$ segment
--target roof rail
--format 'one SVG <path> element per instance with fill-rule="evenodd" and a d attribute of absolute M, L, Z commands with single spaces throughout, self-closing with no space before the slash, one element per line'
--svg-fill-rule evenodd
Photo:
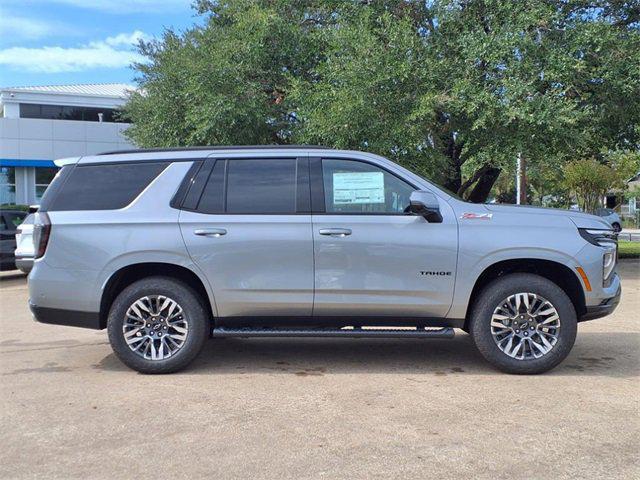
<path fill-rule="evenodd" d="M 224 146 L 219 145 L 217 146 L 195 146 L 183 147 L 151 148 L 117 150 L 104 152 L 97 154 L 98 156 L 107 155 L 154 152 L 166 152 L 189 151 L 216 150 L 257 150 L 280 149 L 317 149 L 332 150 L 334 148 L 315 145 L 250 145 L 240 146 L 236 145 Z"/>

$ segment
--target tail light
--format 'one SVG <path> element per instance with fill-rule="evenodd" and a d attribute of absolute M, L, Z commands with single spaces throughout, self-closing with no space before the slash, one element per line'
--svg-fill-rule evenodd
<path fill-rule="evenodd" d="M 35 213 L 33 234 L 34 250 L 35 254 L 33 258 L 37 259 L 42 257 L 45 253 L 50 235 L 51 229 L 51 224 L 48 214 L 43 212 Z"/>

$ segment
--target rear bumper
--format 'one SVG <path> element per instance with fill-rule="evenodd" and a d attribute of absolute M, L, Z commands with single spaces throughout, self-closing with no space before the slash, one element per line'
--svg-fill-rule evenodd
<path fill-rule="evenodd" d="M 32 270 L 34 262 L 34 258 L 31 256 L 15 256 L 15 264 L 18 269 L 24 273 L 28 273 Z"/>
<path fill-rule="evenodd" d="M 579 320 L 580 322 L 590 320 L 601 318 L 606 316 L 612 313 L 617 307 L 620 301 L 621 295 L 621 287 L 618 287 L 617 291 L 615 296 L 605 300 L 599 305 L 591 306 L 586 306 L 586 312 Z"/>
<path fill-rule="evenodd" d="M 101 325 L 99 312 L 88 312 L 41 307 L 34 305 L 30 302 L 29 306 L 36 321 L 43 323 L 50 324 L 70 326 L 93 329 L 102 329 L 106 327 Z"/>

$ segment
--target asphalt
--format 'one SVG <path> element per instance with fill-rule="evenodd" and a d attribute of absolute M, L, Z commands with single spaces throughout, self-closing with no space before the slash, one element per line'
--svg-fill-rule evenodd
<path fill-rule="evenodd" d="M 640 478 L 640 381 L 640 262 L 622 263 L 623 299 L 615 315 L 580 325 L 576 347 L 561 366 L 541 376 L 512 376 L 498 373 L 484 362 L 463 332 L 453 340 L 277 339 L 211 340 L 193 366 L 182 373 L 166 376 L 143 376 L 127 369 L 113 356 L 104 332 L 36 324 L 28 312 L 24 277 L 1 275 L 0 293 L 0 479 L 27 478 L 155 478 L 338 479 L 480 478 L 487 479 Z"/>

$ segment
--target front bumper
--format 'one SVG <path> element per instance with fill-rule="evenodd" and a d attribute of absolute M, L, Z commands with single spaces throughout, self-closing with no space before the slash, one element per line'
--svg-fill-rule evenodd
<path fill-rule="evenodd" d="M 616 293 L 613 297 L 607 299 L 598 305 L 586 307 L 586 313 L 578 319 L 580 322 L 590 320 L 601 318 L 606 316 L 612 313 L 617 307 L 620 301 L 621 295 L 621 286 L 619 286 Z"/>
<path fill-rule="evenodd" d="M 29 301 L 30 309 L 36 321 L 43 323 L 94 329 L 103 329 L 107 326 L 102 325 L 100 321 L 100 316 L 98 312 L 88 312 L 41 307 L 35 305 Z"/>

